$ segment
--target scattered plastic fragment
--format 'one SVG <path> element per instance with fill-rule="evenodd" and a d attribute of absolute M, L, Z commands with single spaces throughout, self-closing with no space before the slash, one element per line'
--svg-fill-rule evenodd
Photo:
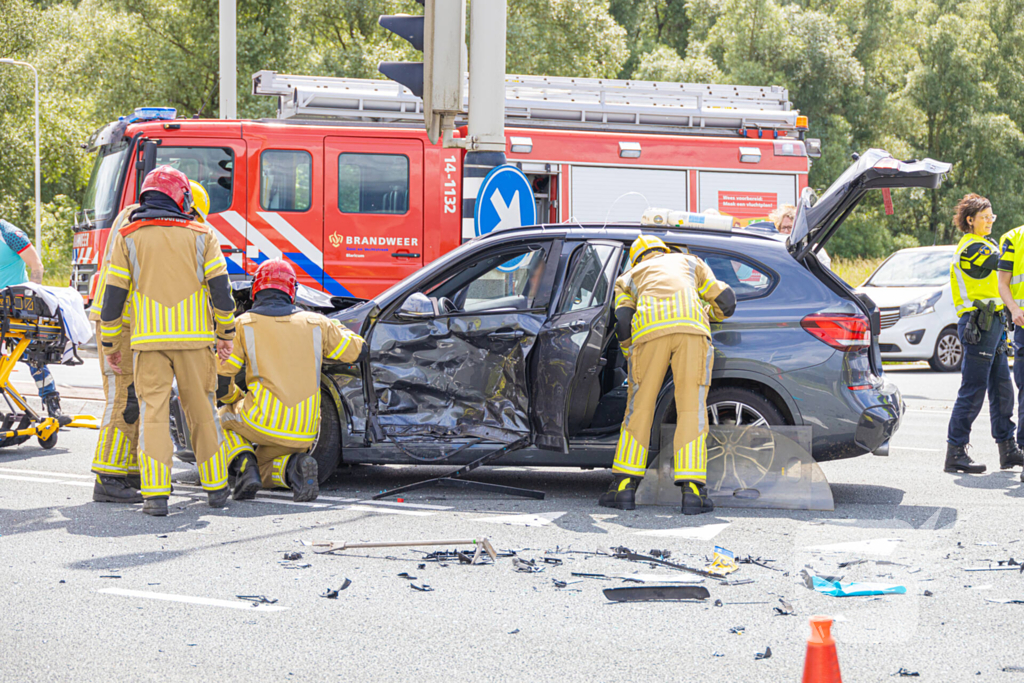
<path fill-rule="evenodd" d="M 761 660 L 771 658 L 772 652 L 770 646 L 766 646 L 764 653 L 755 653 L 755 660 Z"/>
<path fill-rule="evenodd" d="M 729 633 L 733 634 L 742 635 L 744 634 L 746 627 L 744 626 L 736 626 L 729 629 Z"/>
<path fill-rule="evenodd" d="M 776 561 L 774 560 L 761 558 L 760 556 L 755 558 L 749 555 L 748 556 L 735 559 L 738 564 L 752 564 L 775 571 L 783 572 L 783 570 L 776 567 L 769 566 L 767 563 Z"/>
<path fill-rule="evenodd" d="M 278 599 L 269 598 L 263 595 L 236 595 L 236 598 L 252 602 L 254 605 L 261 604 L 273 604 L 278 602 Z"/>
<path fill-rule="evenodd" d="M 745 585 L 749 584 L 754 583 L 753 579 L 745 578 L 747 579 L 728 580 L 722 581 L 720 585 L 727 586 L 732 586 Z"/>
<path fill-rule="evenodd" d="M 792 604 L 780 597 L 779 602 L 781 603 L 781 607 L 774 607 L 773 610 L 777 616 L 784 616 L 795 615 L 795 610 L 792 605 Z"/>
<path fill-rule="evenodd" d="M 115 579 L 120 579 L 123 577 L 119 575 L 102 575 L 98 578 Z"/>
<path fill-rule="evenodd" d="M 545 557 L 541 559 L 544 563 L 555 566 L 559 566 L 563 564 L 563 560 L 556 558 Z"/>
<path fill-rule="evenodd" d="M 647 562 L 680 570 L 692 573 L 719 581 L 723 581 L 722 577 L 707 571 L 690 567 L 679 563 L 670 562 L 653 556 L 647 556 L 636 553 L 624 546 L 613 548 L 613 556 L 619 559 L 624 559 L 632 561 Z"/>
<path fill-rule="evenodd" d="M 926 590 L 923 592 L 923 596 L 927 597 L 931 597 L 935 596 L 933 592 L 929 590 Z"/>
<path fill-rule="evenodd" d="M 713 557 L 711 563 L 704 567 L 704 570 L 715 575 L 723 576 L 737 571 L 739 567 L 735 560 L 735 556 L 733 552 L 719 546 L 715 546 Z"/>
<path fill-rule="evenodd" d="M 338 590 L 340 591 L 344 591 L 346 589 L 350 586 L 352 582 L 350 579 L 346 578 L 343 583 L 339 588 Z"/>
<path fill-rule="evenodd" d="M 284 554 L 283 559 L 288 561 L 292 561 L 299 560 L 303 558 L 303 553 L 297 551 L 295 552 L 289 552 Z"/>
<path fill-rule="evenodd" d="M 1005 672 L 1024 673 L 1024 666 L 1018 666 L 1013 665 L 1007 666 L 1002 668 L 1001 671 Z"/>
<path fill-rule="evenodd" d="M 722 607 L 725 605 L 724 604 L 721 599 L 716 599 L 714 603 L 712 604 L 716 607 Z"/>
<path fill-rule="evenodd" d="M 637 586 L 610 588 L 603 589 L 604 597 L 613 602 L 697 600 L 704 600 L 711 596 L 708 590 L 705 586 L 682 585 L 649 586 Z"/>
<path fill-rule="evenodd" d="M 717 651 L 716 651 L 712 653 L 713 658 L 714 657 L 722 657 L 726 656 L 724 654 Z"/>
<path fill-rule="evenodd" d="M 417 577 L 413 576 L 406 572 L 403 572 L 398 574 L 399 577 L 409 580 L 417 580 Z"/>
<path fill-rule="evenodd" d="M 425 563 L 421 563 L 417 565 L 417 569 L 422 570 L 426 568 L 426 564 Z"/>
<path fill-rule="evenodd" d="M 668 559 L 671 555 L 671 551 L 667 549 L 653 549 L 649 551 L 649 555 L 656 557 L 663 560 Z"/>
<path fill-rule="evenodd" d="M 340 592 L 345 590 L 350 586 L 352 582 L 350 579 L 346 578 L 341 586 L 336 590 L 332 589 L 328 589 L 325 593 L 320 594 L 320 597 L 331 599 L 337 599 Z"/>
<path fill-rule="evenodd" d="M 890 676 L 913 677 L 918 677 L 920 676 L 919 672 L 915 671 L 910 671 L 905 668 L 901 667 L 898 671 Z"/>
<path fill-rule="evenodd" d="M 835 597 L 867 596 L 897 594 L 906 594 L 906 589 L 903 585 L 857 582 L 844 583 L 840 581 L 811 574 L 805 570 L 801 572 L 806 586 L 818 592 Z"/>
<path fill-rule="evenodd" d="M 518 628 L 514 630 L 509 632 L 510 636 L 512 634 L 517 634 L 521 631 Z"/>
<path fill-rule="evenodd" d="M 431 592 L 435 590 L 432 587 L 425 583 L 421 585 L 414 584 L 410 584 L 410 587 L 415 590 L 422 592 Z"/>
<path fill-rule="evenodd" d="M 538 573 L 544 571 L 544 567 L 537 566 L 536 561 L 534 560 L 528 560 L 517 557 L 513 557 L 513 565 L 516 572 L 531 573 Z"/>
<path fill-rule="evenodd" d="M 1002 604 L 1024 604 L 1024 599 L 1014 599 L 1010 598 L 1008 599 L 986 599 L 987 602 Z"/>

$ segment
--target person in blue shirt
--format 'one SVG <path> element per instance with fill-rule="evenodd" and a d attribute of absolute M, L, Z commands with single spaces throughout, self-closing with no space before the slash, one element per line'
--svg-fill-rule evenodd
<path fill-rule="evenodd" d="M 40 256 L 25 233 L 14 225 L 0 218 L 0 285 L 0 289 L 14 285 L 22 284 L 30 280 L 37 284 L 42 284 L 43 266 Z M 36 367 L 30 364 L 29 368 L 38 389 L 40 397 L 50 417 L 56 418 L 62 426 L 71 422 L 70 417 L 64 416 L 61 410 L 60 398 L 52 375 L 46 366 Z M 27 265 L 31 276 L 26 271 Z"/>

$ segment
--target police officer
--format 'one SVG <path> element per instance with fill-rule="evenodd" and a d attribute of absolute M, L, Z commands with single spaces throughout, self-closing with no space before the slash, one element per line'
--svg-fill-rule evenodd
<path fill-rule="evenodd" d="M 238 342 L 229 358 L 220 364 L 220 396 L 225 405 L 219 413 L 225 433 L 220 455 L 229 463 L 229 471 L 235 478 L 233 493 L 235 500 L 252 499 L 260 488 L 291 488 L 294 501 L 313 501 L 319 492 L 317 462 L 307 451 L 313 444 L 320 426 L 320 372 L 323 359 L 352 363 L 358 360 L 364 345 L 363 338 L 319 313 L 304 311 L 294 304 L 296 276 L 292 266 L 283 260 L 269 260 L 260 265 L 255 274 L 252 287 L 254 306 L 238 318 Z M 246 392 L 238 387 L 234 379 L 244 367 Z"/>
<path fill-rule="evenodd" d="M 682 488 L 682 513 L 689 515 L 710 512 L 714 507 L 706 490 L 706 442 L 707 426 L 706 397 L 714 359 L 709 320 L 720 321 L 734 313 L 736 301 L 732 288 L 717 281 L 711 269 L 698 256 L 671 252 L 660 238 L 641 234 L 632 244 L 629 255 L 631 268 L 615 282 L 616 333 L 624 354 L 629 358 L 627 406 L 612 470 L 616 474 L 610 487 L 599 499 L 599 505 L 626 510 L 635 508 L 635 489 L 646 472 L 649 442 L 657 397 L 668 369 L 672 368 L 677 414 L 673 463 L 675 483 Z"/>
<path fill-rule="evenodd" d="M 1013 405 L 1013 389 L 1007 362 L 1005 330 L 996 271 L 1000 260 L 998 248 L 989 238 L 995 218 L 989 200 L 976 194 L 967 194 L 956 207 L 955 223 L 964 234 L 959 242 L 950 267 L 950 277 L 954 303 L 959 316 L 958 335 L 964 349 L 961 386 L 949 421 L 945 472 L 983 473 L 987 470 L 985 465 L 975 463 L 967 453 L 972 423 L 980 412 L 987 389 L 992 435 L 998 446 L 1001 468 L 1022 464 L 1024 459 L 1014 440 Z"/>
<path fill-rule="evenodd" d="M 143 500 L 139 491 L 141 484 L 137 455 L 139 405 L 134 386 L 132 355 L 130 351 L 130 306 L 123 318 L 122 332 L 118 338 L 116 351 L 121 353 L 120 372 L 115 372 L 103 358 L 102 386 L 106 403 L 91 468 L 95 476 L 93 500 L 99 502 L 139 503 Z M 95 323 L 96 339 L 101 339 L 100 317 L 106 281 L 107 269 L 115 242 L 114 235 L 130 222 L 129 218 L 140 204 L 132 204 L 125 208 L 115 219 L 110 230 L 106 248 L 102 257 L 93 304 L 88 313 L 89 319 Z M 194 201 L 192 212 L 197 221 L 205 222 L 209 207 L 209 196 L 201 184 L 189 181 Z"/>
<path fill-rule="evenodd" d="M 125 303 L 131 293 L 130 347 L 134 357 L 134 387 L 140 406 L 138 450 L 144 513 L 165 516 L 171 487 L 172 445 L 169 430 L 169 401 L 174 380 L 190 431 L 200 476 L 210 507 L 223 507 L 228 496 L 226 463 L 220 453 L 221 430 L 215 408 L 216 364 L 213 347 L 222 360 L 230 357 L 235 329 L 234 309 L 225 262 L 217 240 L 207 225 L 193 219 L 194 198 L 187 176 L 170 166 L 160 166 L 145 177 L 140 194 L 140 207 L 130 215 L 131 222 L 116 233 L 107 275 L 101 315 L 102 349 L 112 370 L 120 373 L 124 355 L 117 343 L 122 334 Z"/>
<path fill-rule="evenodd" d="M 1021 417 L 1024 412 L 1024 312 L 1021 308 L 1024 304 L 1024 226 L 1020 226 L 1004 234 L 1001 240 L 1001 254 L 997 274 L 999 294 L 1015 327 L 1013 340 L 1015 356 L 1013 374 L 1018 394 L 1018 421 L 1016 441 L 1019 450 L 1024 444 L 1024 421 Z M 1024 458 L 1005 459 L 1001 456 L 1000 460 L 1001 468 L 1005 469 L 1017 465 L 1024 465 Z M 1020 478 L 1024 482 L 1024 472 Z"/>

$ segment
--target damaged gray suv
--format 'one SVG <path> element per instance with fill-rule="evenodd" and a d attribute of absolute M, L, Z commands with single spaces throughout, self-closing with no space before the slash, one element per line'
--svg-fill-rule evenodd
<path fill-rule="evenodd" d="M 313 451 L 323 481 L 342 463 L 469 463 L 503 445 L 516 444 L 500 459 L 502 465 L 610 468 L 626 402 L 626 365 L 613 331 L 613 283 L 627 265 L 628 247 L 641 231 L 639 224 L 581 225 L 575 223 L 526 227 L 493 233 L 464 244 L 369 301 L 333 300 L 317 292 L 303 304 L 326 312 L 368 340 L 369 358 L 359 365 L 324 365 L 321 429 Z M 698 254 L 737 295 L 736 313 L 725 322 L 711 325 L 716 358 L 707 402 L 710 425 L 803 425 L 812 427 L 814 460 L 824 461 L 885 452 L 905 410 L 897 387 L 885 377 L 878 348 L 879 310 L 866 295 L 858 294 L 821 264 L 816 255 L 871 188 L 937 187 L 950 165 L 929 160 L 900 162 L 881 150 L 868 150 L 819 198 L 807 189 L 801 198 L 793 231 L 788 239 L 752 231 L 642 227 L 671 246 Z M 650 459 L 659 453 L 662 423 L 675 420 L 672 379 L 668 377 L 659 395 L 651 438 Z"/>

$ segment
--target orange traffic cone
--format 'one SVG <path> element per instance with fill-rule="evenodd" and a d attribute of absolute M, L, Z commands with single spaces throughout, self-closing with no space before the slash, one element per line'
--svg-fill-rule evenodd
<path fill-rule="evenodd" d="M 808 640 L 802 683 L 841 683 L 841 676 L 837 656 L 835 641 L 832 637 L 830 631 L 833 620 L 829 617 L 823 616 L 812 616 L 810 620 L 811 634 Z"/>

